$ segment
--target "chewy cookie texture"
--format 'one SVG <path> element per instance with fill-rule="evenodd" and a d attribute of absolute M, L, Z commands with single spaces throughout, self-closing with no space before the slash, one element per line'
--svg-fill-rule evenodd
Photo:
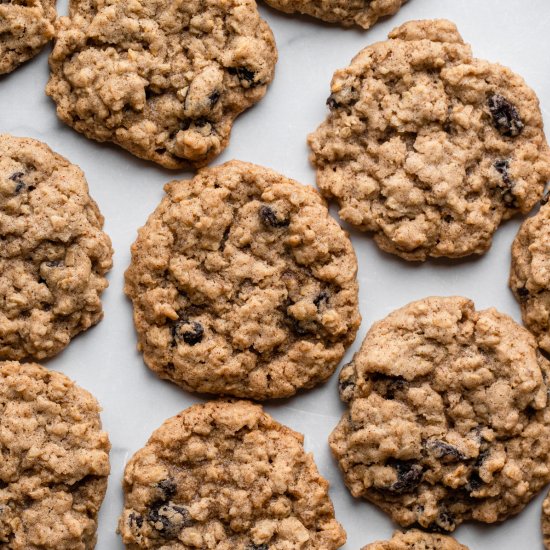
<path fill-rule="evenodd" d="M 54 22 L 56 17 L 55 0 L 5 0 L 0 3 L 0 75 L 11 72 L 24 62 L 35 56 L 54 35 Z"/>
<path fill-rule="evenodd" d="M 136 453 L 126 466 L 124 478 L 125 506 L 119 522 L 119 530 L 128 549 L 176 549 L 215 548 L 219 550 L 261 550 L 336 549 L 344 544 L 346 537 L 342 528 L 334 518 L 334 510 L 328 495 L 328 483 L 319 475 L 312 456 L 304 452 L 302 436 L 275 421 L 258 406 L 244 401 L 231 402 L 217 401 L 191 407 L 165 422 L 151 437 L 145 447 Z"/>
<path fill-rule="evenodd" d="M 468 550 L 468 548 L 460 544 L 451 537 L 439 534 L 426 533 L 418 530 L 413 529 L 404 533 L 397 531 L 390 541 L 379 541 L 367 545 L 361 550 Z"/>
<path fill-rule="evenodd" d="M 544 204 L 536 215 L 526 220 L 522 225 L 514 241 L 512 249 L 512 262 L 510 278 L 510 286 L 521 307 L 524 325 L 536 336 L 539 345 L 545 352 L 550 353 L 550 204 Z"/>
<path fill-rule="evenodd" d="M 407 0 L 291 0 L 265 0 L 268 4 L 275 8 L 288 13 L 300 13 L 309 15 L 331 23 L 339 23 L 345 26 L 358 25 L 366 29 L 370 28 L 382 17 L 388 16 L 397 12 Z"/>
<path fill-rule="evenodd" d="M 78 387 L 64 375 L 30 363 L 0 362 L 0 491 L 0 549 L 9 550 L 93 550 L 96 539 L 97 515 L 106 491 L 109 472 L 109 454 L 110 446 L 107 434 L 101 430 L 98 403 L 88 392 Z"/>
<path fill-rule="evenodd" d="M 317 170 L 317 182 L 322 194 L 339 202 L 341 218 L 363 231 L 372 232 L 379 248 L 408 260 L 422 261 L 430 257 L 457 257 L 483 253 L 490 247 L 493 234 L 502 222 L 519 212 L 527 214 L 541 197 L 550 173 L 550 152 L 544 135 L 542 118 L 537 97 L 521 78 L 505 67 L 473 58 L 469 44 L 465 44 L 453 23 L 443 20 L 409 22 L 391 32 L 388 40 L 365 48 L 352 61 L 349 67 L 336 72 L 332 80 L 328 119 L 309 137 L 311 159 Z"/>
<path fill-rule="evenodd" d="M 330 376 L 354 338 L 359 325 L 357 271 L 356 259 L 349 237 L 330 216 L 323 200 L 315 190 L 259 166 L 235 161 L 202 171 L 192 180 L 176 181 L 167 184 L 165 197 L 140 231 L 132 250 L 132 262 L 126 274 L 125 292 L 132 299 L 140 349 L 148 366 L 159 375 L 189 390 L 261 399 L 290 396 L 300 389 L 312 387 Z"/>
<path fill-rule="evenodd" d="M 108 284 L 104 276 L 112 264 L 112 251 L 110 239 L 103 231 L 103 219 L 96 204 L 89 195 L 86 180 L 80 169 L 39 141 L 0 134 L 0 359 L 48 358 L 60 352 L 69 342 L 72 337 L 94 325 L 102 318 L 101 294 Z"/>
<path fill-rule="evenodd" d="M 261 19 L 254 0 L 140 0 L 131 1 L 71 0 L 69 17 L 59 19 L 55 46 L 50 59 L 51 77 L 46 91 L 57 104 L 57 114 L 63 121 L 88 137 L 100 141 L 112 141 L 139 157 L 154 161 L 169 168 L 203 167 L 227 146 L 233 121 L 243 111 L 261 99 L 273 77 L 277 54 L 273 36 L 266 22 Z"/>
<path fill-rule="evenodd" d="M 418 525 L 429 530 L 451 531 L 463 521 L 473 519 L 488 523 L 500 521 L 519 512 L 550 479 L 550 409 L 548 405 L 548 361 L 539 353 L 533 336 L 507 316 L 492 309 L 476 311 L 472 302 L 460 297 L 433 297 L 409 304 L 373 325 L 351 363 L 343 368 L 340 378 L 340 396 L 350 407 L 330 437 L 331 448 L 344 475 L 346 484 L 355 497 L 364 497 L 380 507 L 402 526 Z"/>

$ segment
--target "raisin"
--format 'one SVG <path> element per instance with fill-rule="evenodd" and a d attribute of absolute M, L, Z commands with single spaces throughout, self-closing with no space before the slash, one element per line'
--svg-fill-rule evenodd
<path fill-rule="evenodd" d="M 484 483 L 479 474 L 478 471 L 474 471 L 470 476 L 468 480 L 468 482 L 466 486 L 466 491 L 471 492 L 475 491 L 481 487 Z"/>
<path fill-rule="evenodd" d="M 395 460 L 387 464 L 397 471 L 397 481 L 385 489 L 387 491 L 394 494 L 401 494 L 411 492 L 420 484 L 423 473 L 423 467 L 414 462 Z"/>
<path fill-rule="evenodd" d="M 238 76 L 239 80 L 247 82 L 250 86 L 254 86 L 260 84 L 255 82 L 254 81 L 256 76 L 255 72 L 251 70 L 246 67 L 229 67 L 228 70 L 229 74 Z"/>
<path fill-rule="evenodd" d="M 15 182 L 16 184 L 15 193 L 17 194 L 21 192 L 26 186 L 25 182 L 21 179 L 24 175 L 24 173 L 22 172 L 14 172 L 9 178 L 10 180 Z"/>
<path fill-rule="evenodd" d="M 211 106 L 214 106 L 218 101 L 220 97 L 220 92 L 216 90 L 210 94 L 208 98 L 210 102 Z"/>
<path fill-rule="evenodd" d="M 516 291 L 521 301 L 525 301 L 529 296 L 529 290 L 525 287 L 520 287 L 516 289 Z"/>
<path fill-rule="evenodd" d="M 181 319 L 172 325 L 172 337 L 174 342 L 181 338 L 187 345 L 193 346 L 202 341 L 204 334 L 204 328 L 198 321 L 191 321 L 186 318 L 179 318 Z"/>
<path fill-rule="evenodd" d="M 328 306 L 329 296 L 329 292 L 322 290 L 316 297 L 313 301 L 314 305 L 316 306 L 318 311 L 321 309 L 322 305 Z"/>
<path fill-rule="evenodd" d="M 202 117 L 195 120 L 194 123 L 196 127 L 201 128 L 205 127 L 209 122 L 206 118 Z"/>
<path fill-rule="evenodd" d="M 182 121 L 180 126 L 181 128 L 181 130 L 185 131 L 189 129 L 191 125 L 192 120 L 187 118 L 183 120 Z"/>
<path fill-rule="evenodd" d="M 160 489 L 163 495 L 163 500 L 166 501 L 174 496 L 177 490 L 176 484 L 174 480 L 170 478 L 158 482 L 156 486 Z"/>
<path fill-rule="evenodd" d="M 142 527 L 143 523 L 143 517 L 140 515 L 133 512 L 129 515 L 129 516 L 128 520 L 130 524 L 130 525 L 134 524 L 136 525 L 138 529 Z"/>
<path fill-rule="evenodd" d="M 503 135 L 509 137 L 516 137 L 524 130 L 524 124 L 521 119 L 517 108 L 510 102 L 500 94 L 494 94 L 487 99 L 487 104 L 493 120 L 493 123 L 497 130 Z"/>
<path fill-rule="evenodd" d="M 266 544 L 255 544 L 251 543 L 247 548 L 247 550 L 269 550 L 269 546 Z"/>
<path fill-rule="evenodd" d="M 495 169 L 501 176 L 505 187 L 502 192 L 504 203 L 505 201 L 506 206 L 513 207 L 517 207 L 517 203 L 514 195 L 513 194 L 514 183 L 510 176 L 509 171 L 509 160 L 497 160 L 493 165 Z"/>
<path fill-rule="evenodd" d="M 331 94 L 326 100 L 326 104 L 331 111 L 336 110 L 341 105 L 336 101 L 336 97 L 335 94 Z"/>
<path fill-rule="evenodd" d="M 191 526 L 193 522 L 186 508 L 172 504 L 167 504 L 160 502 L 156 502 L 151 508 L 147 516 L 147 520 L 155 530 L 162 534 L 163 538 L 175 538 L 183 528 Z"/>
<path fill-rule="evenodd" d="M 61 267 L 63 262 L 59 260 L 52 260 L 54 261 L 50 261 L 46 262 L 46 266 L 52 268 Z"/>
<path fill-rule="evenodd" d="M 290 223 L 290 219 L 278 219 L 276 211 L 269 207 L 270 206 L 262 205 L 259 211 L 259 215 L 262 222 L 265 226 L 274 228 L 287 227 Z"/>
<path fill-rule="evenodd" d="M 456 526 L 456 522 L 452 514 L 445 510 L 440 512 L 436 520 L 426 528 L 428 531 L 435 532 L 444 532 L 453 531 Z"/>
<path fill-rule="evenodd" d="M 468 458 L 456 447 L 446 442 L 439 440 L 431 440 L 426 443 L 426 449 L 430 452 L 437 458 L 450 462 L 455 461 L 463 461 Z"/>

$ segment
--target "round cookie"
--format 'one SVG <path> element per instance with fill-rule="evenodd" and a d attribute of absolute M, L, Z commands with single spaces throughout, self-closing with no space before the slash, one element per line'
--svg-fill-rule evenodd
<path fill-rule="evenodd" d="M 374 542 L 362 548 L 362 550 L 469 550 L 466 546 L 459 544 L 456 540 L 451 537 L 439 534 L 432 534 L 413 529 L 404 533 L 399 531 L 395 532 L 391 540 Z"/>
<path fill-rule="evenodd" d="M 547 549 L 550 549 L 550 492 L 543 501 L 542 510 L 541 524 L 542 530 L 544 547 Z"/>
<path fill-rule="evenodd" d="M 54 35 L 54 22 L 56 17 L 55 0 L 26 0 L 20 1 L 6 0 L 0 4 L 0 74 L 10 73 L 21 64 L 35 56 Z"/>
<path fill-rule="evenodd" d="M 72 337 L 98 322 L 102 317 L 100 294 L 107 286 L 105 275 L 112 265 L 112 251 L 110 239 L 102 230 L 103 220 L 95 202 L 89 196 L 87 183 L 80 169 L 42 143 L 32 139 L 15 137 L 0 134 L 0 358 L 18 360 L 30 357 L 41 359 L 55 355 L 67 345 Z"/>
<path fill-rule="evenodd" d="M 544 204 L 536 215 L 526 220 L 522 225 L 514 241 L 512 248 L 512 260 L 510 278 L 510 286 L 521 307 L 524 324 L 536 337 L 541 348 L 550 354 L 550 204 Z"/>
<path fill-rule="evenodd" d="M 287 13 L 297 13 L 306 14 L 331 23 L 339 23 L 345 26 L 358 25 L 366 29 L 374 25 L 380 18 L 395 14 L 407 0 L 373 0 L 369 1 L 361 0 L 265 0 L 268 4 L 277 9 Z"/>
<path fill-rule="evenodd" d="M 151 160 L 169 168 L 203 167 L 227 146 L 233 121 L 243 111 L 261 99 L 273 77 L 277 53 L 272 31 L 260 17 L 254 0 L 147 0 L 103 2 L 96 0 L 70 0 L 70 17 L 60 18 L 56 43 L 50 59 L 51 76 L 46 91 L 56 103 L 58 116 L 67 124 L 91 139 L 114 142 L 140 158 Z"/>
<path fill-rule="evenodd" d="M 6 550 L 93 550 L 96 540 L 97 515 L 106 491 L 109 472 L 109 454 L 110 446 L 107 434 L 101 430 L 100 408 L 94 397 L 61 374 L 31 363 L 0 362 L 0 499 L 0 547 Z"/>
<path fill-rule="evenodd" d="M 379 248 L 408 260 L 422 261 L 430 257 L 457 257 L 483 253 L 490 247 L 493 234 L 501 222 L 520 212 L 527 213 L 541 197 L 546 182 L 550 177 L 550 151 L 544 135 L 542 118 L 537 97 L 521 78 L 502 66 L 475 59 L 452 23 L 444 20 L 409 22 L 391 32 L 388 41 L 369 46 L 356 56 L 349 67 L 336 72 L 332 81 L 332 93 L 327 101 L 330 111 L 328 118 L 309 138 L 312 161 L 317 170 L 317 182 L 322 194 L 339 202 L 341 218 L 363 231 L 372 232 Z"/>
<path fill-rule="evenodd" d="M 217 401 L 193 406 L 167 421 L 153 433 L 145 447 L 137 452 L 127 464 L 124 477 L 125 507 L 119 522 L 119 531 L 128 550 L 163 548 L 182 550 L 198 548 L 215 548 L 219 550 L 296 550 L 305 548 L 331 550 L 341 547 L 347 539 L 344 530 L 334 517 L 333 505 L 328 495 L 328 482 L 319 475 L 311 454 L 304 452 L 303 436 L 276 422 L 257 405 L 242 401 L 232 402 Z"/>
<path fill-rule="evenodd" d="M 550 408 L 548 404 L 548 361 L 539 353 L 533 336 L 509 317 L 492 309 L 476 312 L 472 301 L 459 297 L 431 297 L 407 305 L 374 324 L 351 363 L 343 368 L 340 378 L 340 396 L 350 407 L 330 437 L 330 446 L 343 472 L 346 484 L 355 497 L 364 497 L 380 507 L 402 526 L 418 525 L 429 530 L 451 531 L 464 520 L 473 519 L 488 523 L 497 522 L 519 512 L 550 479 Z"/>
<path fill-rule="evenodd" d="M 354 339 L 359 324 L 357 272 L 356 258 L 349 237 L 330 216 L 323 200 L 313 188 L 301 185 L 273 171 L 243 162 L 233 161 L 217 167 L 201 170 L 192 180 L 174 181 L 166 185 L 166 196 L 141 230 L 132 248 L 132 262 L 126 273 L 125 292 L 132 299 L 140 349 L 148 366 L 160 376 L 174 382 L 187 390 L 261 399 L 290 396 L 300 389 L 314 386 L 330 376 Z"/>

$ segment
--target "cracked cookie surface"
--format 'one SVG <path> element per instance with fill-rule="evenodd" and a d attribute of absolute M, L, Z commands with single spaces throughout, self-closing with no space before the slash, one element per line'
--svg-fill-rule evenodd
<path fill-rule="evenodd" d="M 397 531 L 389 541 L 379 541 L 367 545 L 361 550 L 469 550 L 466 546 L 459 544 L 456 540 L 451 537 L 439 534 L 432 534 L 413 529 L 404 533 Z"/>
<path fill-rule="evenodd" d="M 395 14 L 407 0 L 283 0 L 265 0 L 268 4 L 277 9 L 287 13 L 297 13 L 306 14 L 331 23 L 339 23 L 345 26 L 358 25 L 366 29 L 374 25 L 380 18 Z"/>
<path fill-rule="evenodd" d="M 35 56 L 54 35 L 54 22 L 56 17 L 55 0 L 4 0 L 0 5 L 0 74 L 8 73 L 16 69 L 19 65 Z"/>
<path fill-rule="evenodd" d="M 119 529 L 126 547 L 131 550 L 159 548 L 177 550 L 199 548 L 217 550 L 333 550 L 343 545 L 346 538 L 344 530 L 335 519 L 333 507 L 328 494 L 328 483 L 319 475 L 311 454 L 304 452 L 302 436 L 275 421 L 258 406 L 248 402 L 213 401 L 191 407 L 167 421 L 153 433 L 146 446 L 135 454 L 126 466 L 124 478 L 125 506 L 119 522 Z"/>
<path fill-rule="evenodd" d="M 94 397 L 61 374 L 30 363 L 0 362 L 0 499 L 0 548 L 7 550 L 93 550 L 96 539 L 97 515 L 106 491 L 109 472 L 109 454 L 110 446 L 107 434 L 101 430 L 100 408 Z"/>
<path fill-rule="evenodd" d="M 388 40 L 367 47 L 353 59 L 350 66 L 335 73 L 332 82 L 328 118 L 309 138 L 312 161 L 317 170 L 317 183 L 324 196 L 337 200 L 341 218 L 363 231 L 372 232 L 379 248 L 408 260 L 422 261 L 430 257 L 456 257 L 484 253 L 490 246 L 493 235 L 501 222 L 519 212 L 527 213 L 541 197 L 550 173 L 550 151 L 544 135 L 542 118 L 537 97 L 521 78 L 503 66 L 473 58 L 469 46 L 464 43 L 454 24 L 444 20 L 409 22 L 391 32 Z"/>
<path fill-rule="evenodd" d="M 243 111 L 262 99 L 273 76 L 277 53 L 273 36 L 266 22 L 260 17 L 254 0 L 139 0 L 133 1 L 71 0 L 69 17 L 59 19 L 55 46 L 50 59 L 51 77 L 46 91 L 56 103 L 58 116 L 67 124 L 91 139 L 114 142 L 139 157 L 154 161 L 170 169 L 204 166 L 227 146 L 233 121 Z"/>
<path fill-rule="evenodd" d="M 514 241 L 512 248 L 512 260 L 510 278 L 510 286 L 521 307 L 523 321 L 525 325 L 537 338 L 539 346 L 550 354 L 550 204 L 544 204 L 536 215 L 526 220 L 522 225 Z"/>
<path fill-rule="evenodd" d="M 218 167 L 201 170 L 193 180 L 174 181 L 166 185 L 166 196 L 139 233 L 132 249 L 132 262 L 126 274 L 125 292 L 132 299 L 140 349 L 148 366 L 160 376 L 169 379 L 188 390 L 261 399 L 293 395 L 298 389 L 312 387 L 330 376 L 353 340 L 359 325 L 357 267 L 355 254 L 348 236 L 330 216 L 323 200 L 313 188 L 301 185 L 273 171 L 244 162 L 234 161 Z"/>
<path fill-rule="evenodd" d="M 331 449 L 343 472 L 346 484 L 355 497 L 364 497 L 380 507 L 402 526 L 418 525 L 429 530 L 451 531 L 464 520 L 472 519 L 489 523 L 497 522 L 519 512 L 550 479 L 548 456 L 550 449 L 550 409 L 548 405 L 548 361 L 539 353 L 533 336 L 507 316 L 492 309 L 476 311 L 471 300 L 459 297 L 432 297 L 409 304 L 373 325 L 351 363 L 343 368 L 340 377 L 340 397 L 349 403 L 349 409 L 330 436 Z"/>
<path fill-rule="evenodd" d="M 100 295 L 108 284 L 104 276 L 112 264 L 112 251 L 110 239 L 102 230 L 103 220 L 95 202 L 89 196 L 87 183 L 81 170 L 53 151 L 45 144 L 29 138 L 19 138 L 4 134 L 0 136 L 0 358 L 18 360 L 30 357 L 41 359 L 55 355 L 67 345 L 72 337 L 100 321 L 103 316 Z"/>

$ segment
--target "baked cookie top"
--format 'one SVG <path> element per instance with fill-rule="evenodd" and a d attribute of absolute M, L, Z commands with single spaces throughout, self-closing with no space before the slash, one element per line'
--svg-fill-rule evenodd
<path fill-rule="evenodd" d="M 337 549 L 345 543 L 345 531 L 335 519 L 327 481 L 320 476 L 311 455 L 304 451 L 302 436 L 275 421 L 258 406 L 244 401 L 232 402 L 216 401 L 193 406 L 167 421 L 153 433 L 146 446 L 135 454 L 126 466 L 123 484 L 125 495 L 124 511 L 119 521 L 119 529 L 127 549 L 156 548 L 179 550 L 213 547 L 217 550 L 260 550 Z"/>
<path fill-rule="evenodd" d="M 35 56 L 54 35 L 54 22 L 56 17 L 55 0 L 4 0 L 0 5 L 0 74 L 8 73 L 12 71 L 24 62 Z"/>
<path fill-rule="evenodd" d="M 402 526 L 419 525 L 429 530 L 451 531 L 464 520 L 473 519 L 491 524 L 519 512 L 550 479 L 550 408 L 548 404 L 548 361 L 539 353 L 533 336 L 509 317 L 492 309 L 476 312 L 472 301 L 459 297 L 431 297 L 407 305 L 374 324 L 351 363 L 343 368 L 340 378 L 340 396 L 350 407 L 330 437 L 331 448 L 343 472 L 346 484 L 355 497 L 364 497 L 376 504 Z"/>
<path fill-rule="evenodd" d="M 349 237 L 330 216 L 323 200 L 313 188 L 301 185 L 273 171 L 243 162 L 233 161 L 217 167 L 201 170 L 192 180 L 174 181 L 165 186 L 166 196 L 141 230 L 132 248 L 132 262 L 126 273 L 125 291 L 132 301 L 140 349 L 148 366 L 163 378 L 169 379 L 188 390 L 262 399 L 293 395 L 298 389 L 311 387 L 329 377 L 354 339 L 359 324 L 357 272 L 356 258 Z"/>
<path fill-rule="evenodd" d="M 407 0 L 373 0 L 369 1 L 361 0 L 265 0 L 268 4 L 277 9 L 289 13 L 300 13 L 312 16 L 328 22 L 339 23 L 345 26 L 358 25 L 367 30 L 382 17 L 395 14 Z"/>
<path fill-rule="evenodd" d="M 93 550 L 96 539 L 97 515 L 106 491 L 109 472 L 109 454 L 110 446 L 107 434 L 101 430 L 100 408 L 94 397 L 61 374 L 30 363 L 0 362 L 0 499 L 0 548 L 7 550 Z"/>
<path fill-rule="evenodd" d="M 232 123 L 237 116 L 262 98 L 273 77 L 277 53 L 271 29 L 260 17 L 254 0 L 137 0 L 130 2 L 119 0 L 71 0 L 69 17 L 59 19 L 56 43 L 50 59 L 51 75 L 46 91 L 57 104 L 57 114 L 63 121 L 88 137 L 100 141 L 112 141 L 139 157 L 154 161 L 168 168 L 198 167 L 207 164 L 227 146 Z"/>
<path fill-rule="evenodd" d="M 81 170 L 53 151 L 45 144 L 29 138 L 18 138 L 5 134 L 0 136 L 0 359 L 18 359 L 30 357 L 41 359 L 55 355 L 65 347 L 73 336 L 95 324 L 102 318 L 100 294 L 108 285 L 104 275 L 112 265 L 112 251 L 110 239 L 102 230 L 103 220 L 95 202 L 89 196 L 87 183 Z"/>
<path fill-rule="evenodd" d="M 536 215 L 526 220 L 522 225 L 514 241 L 512 248 L 512 260 L 510 278 L 510 286 L 521 307 L 523 320 L 526 326 L 536 337 L 541 348 L 550 354 L 550 204 L 545 204 Z"/>
<path fill-rule="evenodd" d="M 428 533 L 414 529 L 403 533 L 399 531 L 395 532 L 391 540 L 387 541 L 379 541 L 367 545 L 361 550 L 469 550 L 466 546 L 460 544 L 453 538 L 445 535 Z"/>
<path fill-rule="evenodd" d="M 550 177 L 550 152 L 544 135 L 542 118 L 537 97 L 521 78 L 503 66 L 475 59 L 452 23 L 444 20 L 409 22 L 391 32 L 388 40 L 365 48 L 352 61 L 350 66 L 335 73 L 328 102 L 331 114 L 309 138 L 311 159 L 317 170 L 317 183 L 323 194 L 338 201 L 342 219 L 364 231 L 372 232 L 379 248 L 408 260 L 424 260 L 429 257 L 458 257 L 485 252 L 490 246 L 493 234 L 501 222 L 520 212 L 527 213 L 541 197 L 546 182 Z"/>

